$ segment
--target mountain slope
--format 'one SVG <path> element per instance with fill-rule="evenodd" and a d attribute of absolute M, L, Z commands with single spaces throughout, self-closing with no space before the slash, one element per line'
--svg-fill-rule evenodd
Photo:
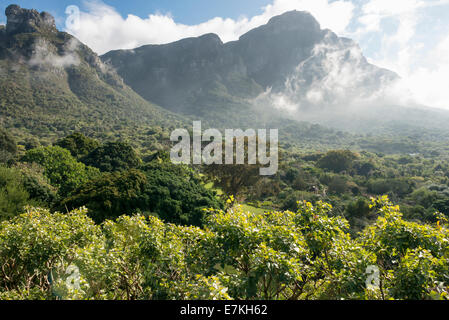
<path fill-rule="evenodd" d="M 132 143 L 148 142 L 146 134 L 152 126 L 175 126 L 184 119 L 146 101 L 125 84 L 115 71 L 104 64 L 95 53 L 72 36 L 56 29 L 53 17 L 47 13 L 39 13 L 34 10 L 29 10 L 13 5 L 6 8 L 7 23 L 6 28 L 0 29 L 0 107 L 1 125 L 7 128 L 22 139 L 32 135 L 44 141 L 50 141 L 76 130 L 95 137 L 112 139 L 120 137 L 129 139 Z"/>

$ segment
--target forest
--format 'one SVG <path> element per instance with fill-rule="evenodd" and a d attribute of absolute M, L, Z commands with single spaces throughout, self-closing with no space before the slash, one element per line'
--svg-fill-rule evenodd
<path fill-rule="evenodd" d="M 77 132 L 48 145 L 20 146 L 6 130 L 1 130 L 0 200 L 0 299 L 23 299 L 138 300 L 143 299 L 186 300 L 332 300 L 447 299 L 449 280 L 449 167 L 444 160 L 420 155 L 390 155 L 342 150 L 301 154 L 293 150 L 281 150 L 280 171 L 273 177 L 258 176 L 258 167 L 253 165 L 201 166 L 173 165 L 166 150 L 143 159 L 131 145 L 123 141 L 100 142 Z M 378 286 L 367 286 L 369 266 L 377 266 L 379 273 Z"/>

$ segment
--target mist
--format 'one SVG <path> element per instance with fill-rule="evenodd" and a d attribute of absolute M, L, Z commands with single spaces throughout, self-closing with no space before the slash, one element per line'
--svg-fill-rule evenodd
<path fill-rule="evenodd" d="M 333 33 L 329 32 L 321 43 L 316 44 L 310 57 L 300 63 L 286 79 L 284 85 L 280 88 L 269 87 L 260 95 L 252 101 L 254 108 L 265 109 L 272 108 L 282 113 L 286 118 L 316 123 L 344 130 L 364 133 L 382 131 L 385 127 L 400 123 L 407 123 L 411 125 L 430 127 L 435 124 L 443 127 L 449 116 L 441 116 L 441 112 L 426 106 L 419 101 L 413 93 L 408 78 L 402 78 L 397 74 L 386 69 L 379 68 L 369 63 L 359 46 L 353 41 L 349 39 L 336 37 Z"/>
<path fill-rule="evenodd" d="M 40 39 L 34 44 L 33 53 L 31 57 L 28 62 L 30 66 L 39 67 L 50 67 L 59 69 L 73 66 L 77 66 L 81 63 L 78 55 L 76 51 L 80 44 L 80 42 L 74 38 L 73 38 L 64 46 L 62 54 L 57 53 L 57 50 L 54 46 L 44 39 Z"/>

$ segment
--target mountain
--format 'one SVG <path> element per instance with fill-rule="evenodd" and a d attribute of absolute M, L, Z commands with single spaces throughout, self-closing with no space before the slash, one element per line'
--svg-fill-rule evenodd
<path fill-rule="evenodd" d="M 115 68 L 104 62 L 89 48 L 71 35 L 56 29 L 54 19 L 50 14 L 21 8 L 15 4 L 6 8 L 7 26 L 0 29 L 0 125 L 16 138 L 20 145 L 33 147 L 37 143 L 48 144 L 75 131 L 103 140 L 126 139 L 145 155 L 167 146 L 170 132 L 175 128 L 191 126 L 192 122 L 190 118 L 157 106 L 170 104 L 192 107 L 199 114 L 208 108 L 207 117 L 200 117 L 205 121 L 204 126 L 235 128 L 249 126 L 263 128 L 271 124 L 275 128 L 282 126 L 289 137 L 286 141 L 298 140 L 302 143 L 316 145 L 324 141 L 326 145 L 341 146 L 341 134 L 336 131 L 291 120 L 286 120 L 268 111 L 255 118 L 254 107 L 250 101 L 264 90 L 262 86 L 248 76 L 241 56 L 221 52 L 223 45 L 216 35 L 206 35 L 197 39 L 187 39 L 166 47 L 152 46 L 158 53 L 149 54 L 145 58 L 163 63 L 165 67 L 151 70 L 153 80 L 149 83 L 139 68 L 146 64 L 143 58 L 135 60 L 135 66 L 121 70 L 122 76 L 117 73 Z M 123 79 L 123 75 L 134 80 L 135 85 L 132 89 Z M 179 56 L 185 56 L 184 61 L 179 61 Z M 183 111 L 176 108 L 170 108 L 174 111 Z"/>
<path fill-rule="evenodd" d="M 113 69 L 104 64 L 94 52 L 74 37 L 64 32 L 56 30 L 54 18 L 46 12 L 39 13 L 35 10 L 23 9 L 16 5 L 11 5 L 6 9 L 7 25 L 0 28 L 0 125 L 12 132 L 22 142 L 30 137 L 35 137 L 44 142 L 50 142 L 73 131 L 79 131 L 98 138 L 113 139 L 120 138 L 127 139 L 134 144 L 149 144 L 156 139 L 148 136 L 148 132 L 155 131 L 151 127 L 174 127 L 185 120 L 145 100 L 132 90 Z"/>
<path fill-rule="evenodd" d="M 207 117 L 202 117 L 213 121 L 219 119 L 226 120 L 228 115 L 233 111 L 249 108 L 245 99 L 255 97 L 262 92 L 262 87 L 249 76 L 243 60 L 229 47 L 224 45 L 216 34 L 207 34 L 197 38 L 190 38 L 166 45 L 150 45 L 132 50 L 121 50 L 111 52 L 103 56 L 102 60 L 111 64 L 124 79 L 127 84 L 148 101 L 152 101 L 172 111 L 194 115 L 203 115 L 207 111 Z"/>
<path fill-rule="evenodd" d="M 329 30 L 322 30 L 319 24 L 312 15 L 306 12 L 292 11 L 273 18 L 267 24 L 246 33 L 237 41 L 223 43 L 216 34 L 207 34 L 197 38 L 190 38 L 163 45 L 148 45 L 132 50 L 122 50 L 112 51 L 102 56 L 102 60 L 113 66 L 128 85 L 148 101 L 152 101 L 170 110 L 210 118 L 215 118 L 217 105 L 248 105 L 248 100 L 258 97 L 268 89 L 272 92 L 282 92 L 286 90 L 288 79 L 294 76 L 298 66 L 303 65 L 304 87 L 311 84 L 317 77 L 323 79 L 328 71 L 320 67 L 327 56 L 315 54 L 317 47 L 329 47 L 328 51 L 337 49 L 347 55 L 347 61 L 352 58 L 351 53 L 356 45 L 353 41 L 339 37 Z M 374 88 L 381 86 L 381 81 L 388 79 L 392 80 L 397 77 L 393 72 L 370 65 L 363 56 L 357 64 L 358 69 L 371 76 L 365 78 L 366 84 Z"/>
<path fill-rule="evenodd" d="M 399 78 L 397 74 L 369 63 L 354 40 L 338 36 L 330 30 L 322 29 L 314 17 L 306 12 L 292 11 L 270 19 L 268 23 L 250 31 L 235 41 L 223 43 L 217 35 L 209 34 L 162 45 L 147 45 L 131 50 L 119 50 L 108 52 L 100 58 L 114 68 L 127 84 L 143 97 L 169 110 L 207 120 L 217 126 L 272 126 L 273 121 L 278 124 L 280 119 L 311 122 L 357 133 L 398 134 L 408 135 L 418 132 L 434 137 L 449 133 L 447 126 L 449 113 L 415 105 L 406 107 L 398 104 L 393 91 Z"/>
<path fill-rule="evenodd" d="M 268 23 L 245 34 L 238 41 L 223 43 L 217 35 L 209 34 L 164 45 L 150 45 L 135 49 L 114 51 L 100 57 L 74 37 L 56 29 L 54 19 L 50 14 L 11 5 L 6 9 L 7 25 L 0 28 L 0 124 L 24 146 L 35 146 L 37 142 L 47 144 L 75 131 L 103 140 L 126 139 L 145 155 L 167 146 L 169 134 L 174 128 L 191 126 L 192 119 L 203 120 L 205 126 L 220 128 L 278 128 L 282 145 L 318 150 L 333 148 L 346 148 L 384 150 L 379 144 L 388 145 L 387 152 L 392 152 L 401 144 L 401 150 L 416 150 L 417 141 L 427 148 L 428 142 L 447 138 L 449 112 L 426 109 L 414 109 L 388 105 L 376 106 L 353 106 L 338 97 L 342 92 L 360 99 L 382 90 L 398 77 L 394 73 L 369 64 L 356 44 L 351 40 L 337 36 L 329 30 L 322 30 L 316 20 L 308 13 L 292 11 L 271 19 Z M 381 140 L 366 138 L 359 133 L 372 133 L 384 135 Z M 400 139 L 398 145 L 391 137 Z M 288 109 L 291 105 L 295 108 L 294 112 Z"/>

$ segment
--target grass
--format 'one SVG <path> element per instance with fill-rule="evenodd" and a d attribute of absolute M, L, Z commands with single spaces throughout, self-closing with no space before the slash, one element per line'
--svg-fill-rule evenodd
<path fill-rule="evenodd" d="M 214 186 L 213 182 L 210 182 L 204 185 L 204 186 L 206 189 L 215 191 L 217 194 L 217 196 L 222 196 L 224 194 L 222 190 L 218 188 L 214 188 Z"/>
<path fill-rule="evenodd" d="M 267 212 L 269 212 L 269 210 L 261 208 L 257 208 L 246 204 L 241 204 L 242 209 L 245 211 L 247 211 L 256 214 L 263 214 Z"/>

